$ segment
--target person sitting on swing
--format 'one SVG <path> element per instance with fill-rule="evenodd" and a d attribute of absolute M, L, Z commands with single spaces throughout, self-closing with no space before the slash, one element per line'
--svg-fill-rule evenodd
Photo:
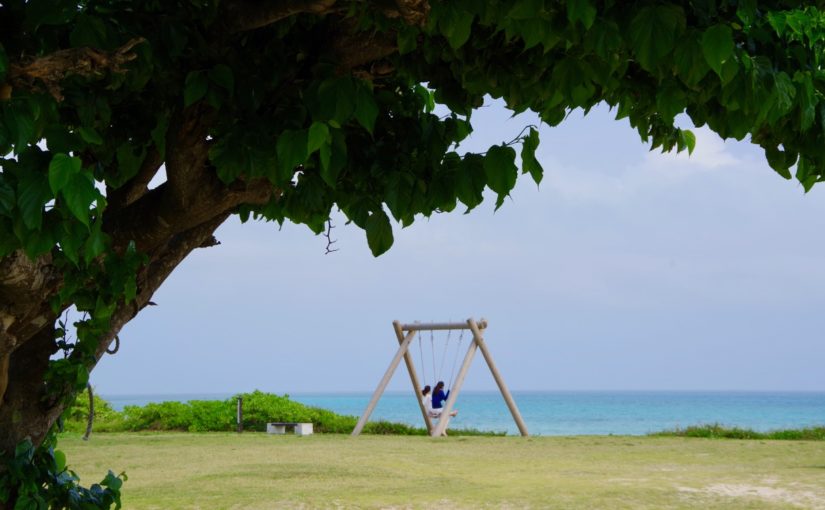
<path fill-rule="evenodd" d="M 421 399 L 425 409 L 428 414 L 432 416 L 432 399 L 431 388 L 429 385 L 425 385 L 425 386 L 422 390 L 421 395 Z"/>
<path fill-rule="evenodd" d="M 444 381 L 439 381 L 434 388 L 431 399 L 432 411 L 431 415 L 437 417 L 441 415 L 444 403 L 449 396 L 450 391 L 444 392 Z M 452 416 L 456 416 L 458 411 L 454 410 L 449 414 Z"/>

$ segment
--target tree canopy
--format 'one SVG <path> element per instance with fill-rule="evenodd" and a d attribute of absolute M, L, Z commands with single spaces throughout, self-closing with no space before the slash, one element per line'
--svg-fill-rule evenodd
<path fill-rule="evenodd" d="M 257 2 L 250 0 L 3 0 L 0 4 L 0 453 L 0 509 L 5 505 L 117 505 L 120 479 L 110 474 L 101 488 L 79 489 L 53 448 L 55 422 L 122 326 L 146 306 L 161 283 L 192 250 L 214 244 L 213 231 L 229 216 L 305 224 L 315 233 L 323 232 L 334 207 L 366 232 L 367 243 L 376 256 L 393 244 L 393 224 L 410 225 L 417 217 L 478 207 L 489 188 L 500 207 L 522 172 L 540 183 L 543 169 L 534 155 L 540 139 L 534 126 L 482 153 L 463 152 L 459 144 L 472 132 L 472 112 L 489 96 L 502 99 L 513 112 L 534 111 L 549 126 L 560 124 L 571 110 L 606 103 L 653 148 L 693 151 L 694 134 L 673 124 L 680 113 L 726 138 L 747 139 L 763 148 L 773 170 L 809 189 L 825 176 L 825 75 L 822 68 L 825 33 L 823 2 L 732 0 L 515 0 L 510 2 L 413 0 L 324 0 Z M 57 317 L 72 305 L 84 315 L 71 342 Z"/>

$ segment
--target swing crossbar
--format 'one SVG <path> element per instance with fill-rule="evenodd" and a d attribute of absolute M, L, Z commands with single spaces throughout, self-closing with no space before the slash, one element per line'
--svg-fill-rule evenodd
<path fill-rule="evenodd" d="M 467 330 L 471 329 L 467 322 L 459 322 L 455 323 L 425 323 L 403 324 L 401 326 L 402 331 L 425 331 L 448 330 Z M 487 325 L 486 320 L 482 320 L 477 323 L 479 329 L 486 329 Z"/>

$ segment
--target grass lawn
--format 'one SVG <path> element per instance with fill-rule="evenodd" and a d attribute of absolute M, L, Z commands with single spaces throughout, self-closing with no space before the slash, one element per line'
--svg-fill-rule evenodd
<path fill-rule="evenodd" d="M 774 509 L 785 508 L 825 509 L 825 442 L 783 441 L 751 441 L 621 436 L 541 437 L 456 437 L 433 439 L 427 437 L 315 435 L 306 437 L 270 436 L 260 433 L 114 433 L 93 435 L 89 443 L 69 434 L 60 440 L 59 448 L 67 453 L 70 466 L 86 485 L 101 480 L 107 469 L 128 474 L 123 501 L 125 509 L 438 508 L 681 509 Z"/>

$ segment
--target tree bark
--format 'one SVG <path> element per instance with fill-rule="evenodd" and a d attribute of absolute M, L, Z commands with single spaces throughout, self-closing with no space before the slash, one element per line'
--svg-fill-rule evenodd
<path fill-rule="evenodd" d="M 18 349 L 11 353 L 8 374 L 8 385 L 4 398 L 4 404 L 0 409 L 0 451 L 13 452 L 16 444 L 29 436 L 36 445 L 41 442 L 50 428 L 64 408 L 52 402 L 45 393 L 44 377 L 49 364 L 49 358 L 56 350 L 54 324 L 56 316 L 52 316 L 50 321 Z"/>

